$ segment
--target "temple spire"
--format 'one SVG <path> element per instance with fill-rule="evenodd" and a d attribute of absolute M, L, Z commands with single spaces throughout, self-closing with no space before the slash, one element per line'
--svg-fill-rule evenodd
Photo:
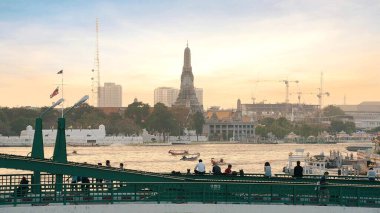
<path fill-rule="evenodd" d="M 196 96 L 194 85 L 194 77 L 192 72 L 191 61 L 191 52 L 189 47 L 188 46 L 188 40 L 184 52 L 184 65 L 182 70 L 180 91 L 176 101 L 173 106 L 178 106 L 183 107 L 190 108 L 190 111 L 193 112 L 201 111 L 203 110 L 201 105 L 200 105 Z"/>

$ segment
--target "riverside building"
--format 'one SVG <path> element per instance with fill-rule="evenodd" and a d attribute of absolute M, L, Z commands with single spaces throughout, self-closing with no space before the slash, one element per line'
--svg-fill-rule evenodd
<path fill-rule="evenodd" d="M 219 109 L 219 107 L 212 107 L 206 111 L 206 121 L 203 127 L 203 133 L 208 136 L 208 141 L 232 141 L 253 142 L 255 134 L 255 127 L 253 119 L 248 116 L 243 116 L 242 111 L 242 105 L 240 99 L 237 102 L 237 109 L 226 109 L 228 110 Z"/>
<path fill-rule="evenodd" d="M 357 128 L 367 130 L 375 128 L 380 126 L 380 102 L 372 101 L 366 101 L 368 102 L 363 102 L 357 105 L 338 105 L 338 107 L 342 109 L 345 113 L 347 115 L 352 117 Z"/>

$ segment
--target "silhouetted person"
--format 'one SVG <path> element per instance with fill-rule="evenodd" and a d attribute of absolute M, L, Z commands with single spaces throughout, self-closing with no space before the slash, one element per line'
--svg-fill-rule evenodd
<path fill-rule="evenodd" d="M 71 177 L 71 190 L 73 191 L 77 191 L 77 183 L 81 181 L 81 177 L 74 175 L 72 176 Z"/>
<path fill-rule="evenodd" d="M 265 162 L 264 167 L 264 172 L 265 172 L 264 176 L 268 178 L 270 178 L 272 174 L 271 171 L 271 167 L 269 162 Z"/>
<path fill-rule="evenodd" d="M 319 202 L 325 206 L 329 199 L 329 191 L 327 187 L 328 184 L 327 181 L 329 173 L 328 172 L 324 172 L 324 174 L 321 178 L 319 182 Z"/>
<path fill-rule="evenodd" d="M 105 182 L 109 191 L 110 190 L 112 189 L 112 180 L 107 180 L 106 178 Z M 111 167 L 110 162 L 110 160 L 106 160 L 106 167 L 110 168 Z"/>
<path fill-rule="evenodd" d="M 22 178 L 19 185 L 16 190 L 16 196 L 21 197 L 27 196 L 25 195 L 27 194 L 29 190 L 29 185 L 28 187 L 29 181 L 24 177 L 22 177 Z"/>
<path fill-rule="evenodd" d="M 341 176 L 342 175 L 342 171 L 340 167 L 337 172 L 338 176 Z"/>
<path fill-rule="evenodd" d="M 89 191 L 90 185 L 90 181 L 88 177 L 82 177 L 81 180 L 82 183 L 81 188 L 82 192 L 88 193 Z"/>
<path fill-rule="evenodd" d="M 214 175 L 218 175 L 223 174 L 221 172 L 221 168 L 218 166 L 216 162 L 213 162 L 213 166 L 212 171 Z"/>
<path fill-rule="evenodd" d="M 124 170 L 124 164 L 122 163 L 119 164 L 119 169 L 122 170 Z"/>
<path fill-rule="evenodd" d="M 103 187 L 103 183 L 102 185 L 103 179 L 99 178 L 96 178 L 96 188 L 101 188 L 102 190 Z M 102 163 L 98 163 L 98 166 L 102 166 Z"/>
<path fill-rule="evenodd" d="M 300 161 L 297 161 L 297 166 L 294 167 L 294 173 L 293 177 L 298 178 L 302 178 L 303 176 L 303 168 L 304 167 L 300 166 Z"/>

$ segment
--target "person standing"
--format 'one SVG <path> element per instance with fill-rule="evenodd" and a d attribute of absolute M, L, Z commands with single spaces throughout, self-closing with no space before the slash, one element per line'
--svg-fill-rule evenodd
<path fill-rule="evenodd" d="M 81 182 L 81 177 L 74 175 L 71 177 L 71 191 L 77 191 L 77 184 L 80 180 Z"/>
<path fill-rule="evenodd" d="M 16 190 L 16 196 L 21 197 L 25 197 L 29 190 L 29 181 L 25 178 L 27 177 L 22 177 L 22 178 L 19 185 Z"/>
<path fill-rule="evenodd" d="M 319 182 L 319 201 L 322 205 L 326 205 L 329 199 L 329 191 L 327 187 L 328 184 L 327 181 L 329 173 L 328 172 L 324 172 L 324 174 L 321 178 Z"/>
<path fill-rule="evenodd" d="M 297 166 L 294 167 L 294 173 L 293 177 L 296 178 L 302 178 L 303 176 L 303 168 L 300 164 L 300 161 L 297 161 Z"/>
<path fill-rule="evenodd" d="M 265 162 L 264 167 L 264 176 L 268 178 L 270 178 L 272 176 L 270 163 L 269 162 Z"/>
<path fill-rule="evenodd" d="M 96 178 L 96 188 L 99 189 L 103 189 L 103 185 L 102 182 L 103 184 L 103 179 L 99 178 Z M 98 166 L 101 167 L 102 165 L 102 163 L 98 163 Z"/>
<path fill-rule="evenodd" d="M 199 159 L 199 161 L 197 165 L 195 166 L 194 170 L 195 174 L 203 174 L 201 175 L 205 174 L 205 170 L 206 170 L 205 166 L 202 160 L 203 159 Z"/>
<path fill-rule="evenodd" d="M 124 169 L 124 164 L 122 163 L 119 164 L 119 168 L 122 172 Z"/>
<path fill-rule="evenodd" d="M 105 182 L 109 191 L 110 190 L 112 189 L 112 181 L 110 180 L 105 180 Z M 106 160 L 106 166 L 107 168 L 111 168 L 110 161 L 111 160 Z"/>
<path fill-rule="evenodd" d="M 368 170 L 367 174 L 368 180 L 371 181 L 375 181 L 375 180 L 377 176 L 376 172 L 372 167 Z"/>

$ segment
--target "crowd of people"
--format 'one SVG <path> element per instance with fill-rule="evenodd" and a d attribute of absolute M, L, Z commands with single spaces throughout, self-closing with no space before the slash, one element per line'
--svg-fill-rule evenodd
<path fill-rule="evenodd" d="M 83 176 L 71 175 L 71 191 L 78 191 L 78 185 L 80 182 L 80 190 L 83 192 L 88 192 L 90 187 L 90 180 L 87 176 Z M 324 172 L 317 184 L 316 190 L 318 190 L 319 197 L 321 203 L 325 202 L 329 195 L 328 187 L 327 186 L 328 172 Z M 212 171 L 210 171 L 210 174 L 217 175 L 237 175 L 237 172 L 232 170 L 232 164 L 227 165 L 223 173 L 221 168 L 216 161 L 212 160 Z M 29 189 L 29 182 L 26 177 L 22 177 L 19 186 L 16 188 L 15 195 L 19 197 L 23 197 L 28 193 Z M 108 190 L 112 190 L 112 180 L 104 180 L 100 178 L 95 178 L 96 188 L 101 188 L 102 190 L 105 185 Z M 303 178 L 303 168 L 300 161 L 297 161 L 297 165 L 293 168 L 293 179 L 299 179 Z M 194 169 L 194 173 L 198 175 L 204 175 L 206 172 L 206 167 L 201 158 L 199 160 Z M 269 162 L 264 162 L 264 178 L 272 178 L 272 171 L 271 166 Z M 369 181 L 375 181 L 377 177 L 377 173 L 373 168 L 369 168 L 367 175 Z M 111 166 L 110 160 L 106 160 L 105 164 L 107 168 Z M 120 170 L 124 170 L 124 164 L 120 162 L 119 167 Z M 242 177 L 244 174 L 244 170 L 240 170 L 239 172 Z M 186 174 L 190 174 L 190 169 L 188 169 Z M 98 166 L 102 166 L 102 163 L 98 163 Z M 124 185 L 120 184 L 120 188 Z"/>
<path fill-rule="evenodd" d="M 218 165 L 218 162 L 212 161 L 211 160 L 212 166 L 212 174 L 216 175 L 227 174 L 234 174 L 234 171 L 232 171 L 232 165 L 230 164 L 229 163 L 227 167 L 222 174 L 222 168 Z M 194 173 L 197 174 L 201 174 L 201 175 L 206 173 L 206 168 L 205 164 L 204 164 L 202 159 L 199 159 L 199 160 L 194 169 Z M 210 172 L 211 174 L 211 171 Z"/>

